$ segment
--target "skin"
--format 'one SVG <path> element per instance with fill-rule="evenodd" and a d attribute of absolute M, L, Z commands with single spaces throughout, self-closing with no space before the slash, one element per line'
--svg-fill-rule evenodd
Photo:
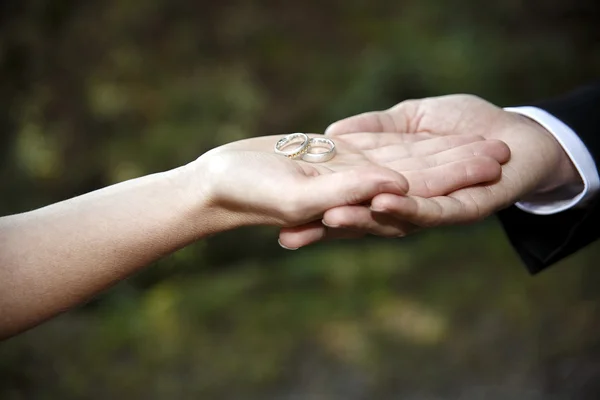
<path fill-rule="evenodd" d="M 374 197 L 369 205 L 352 205 L 339 207 L 326 211 L 320 229 L 329 231 L 321 236 L 342 236 L 341 232 L 350 231 L 356 236 L 367 234 L 383 236 L 404 236 L 423 228 L 444 225 L 467 224 L 479 221 L 521 200 L 533 200 L 561 189 L 582 186 L 580 176 L 561 146 L 547 130 L 532 120 L 520 115 L 508 112 L 484 100 L 472 95 L 451 95 L 403 102 L 387 110 L 363 113 L 334 123 L 326 130 L 326 135 L 334 140 L 344 140 L 362 149 L 374 149 L 381 148 L 377 138 L 364 133 L 378 133 L 386 137 L 386 146 L 406 141 L 406 136 L 428 134 L 434 137 L 449 139 L 462 135 L 476 135 L 489 140 L 498 140 L 508 145 L 511 155 L 510 160 L 502 166 L 501 176 L 496 180 L 461 188 L 444 194 L 423 195 L 409 191 L 409 196 L 397 196 L 393 194 L 381 194 Z M 312 242 L 313 237 L 305 232 L 301 226 L 292 230 L 282 229 L 279 240 L 290 248 L 297 248 Z M 388 158 L 376 156 L 371 160 L 375 163 L 385 163 Z"/>
<path fill-rule="evenodd" d="M 440 138 L 427 133 L 420 135 L 397 135 L 363 134 L 335 139 L 338 153 L 329 163 L 313 164 L 289 159 L 273 153 L 273 145 L 281 136 L 258 137 L 225 145 L 210 151 L 189 164 L 164 172 L 130 180 L 36 210 L 0 218 L 0 338 L 17 334 L 83 302 L 162 257 L 209 235 L 249 225 L 268 225 L 294 230 L 298 225 L 303 236 L 313 241 L 323 239 L 320 220 L 330 211 L 344 212 L 345 208 L 366 204 L 382 195 L 438 196 L 465 187 L 499 179 L 503 162 L 509 159 L 508 147 L 499 141 L 486 141 L 475 135 Z M 331 236 L 344 237 L 348 232 L 340 230 Z"/>

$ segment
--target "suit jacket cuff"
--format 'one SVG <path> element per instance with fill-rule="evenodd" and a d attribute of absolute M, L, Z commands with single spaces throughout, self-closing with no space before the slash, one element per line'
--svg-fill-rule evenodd
<path fill-rule="evenodd" d="M 512 244 L 532 274 L 537 273 L 576 252 L 598 238 L 600 234 L 600 196 L 596 196 L 583 208 L 573 207 L 565 211 L 549 215 L 537 215 L 526 212 L 514 206 L 499 212 L 498 216 Z M 596 166 L 600 165 L 600 107 L 600 83 L 577 90 L 565 96 L 540 102 L 532 105 L 546 111 L 566 125 L 577 134 L 589 152 Z"/>
<path fill-rule="evenodd" d="M 581 176 L 583 185 L 576 195 L 572 196 L 573 190 L 553 193 L 553 198 L 535 202 L 524 200 L 515 205 L 523 211 L 541 215 L 549 215 L 564 211 L 576 206 L 583 206 L 595 196 L 600 188 L 600 178 L 592 156 L 582 141 L 572 129 L 554 116 L 539 108 L 530 106 L 528 107 L 515 107 L 505 108 L 505 110 L 523 115 L 537 122 L 553 135 L 557 141 L 562 147 Z"/>

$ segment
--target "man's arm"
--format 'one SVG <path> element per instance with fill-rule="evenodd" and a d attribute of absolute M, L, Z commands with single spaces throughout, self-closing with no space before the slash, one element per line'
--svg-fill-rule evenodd
<path fill-rule="evenodd" d="M 514 245 L 531 271 L 536 272 L 570 254 L 598 237 L 597 218 L 597 203 L 588 203 L 587 208 L 577 207 L 551 215 L 538 215 L 522 210 L 526 204 L 531 205 L 533 199 L 539 202 L 542 196 L 547 200 L 557 193 L 563 194 L 582 184 L 582 176 L 560 140 L 541 123 L 532 118 L 502 109 L 476 96 L 460 94 L 405 101 L 387 110 L 363 113 L 334 123 L 325 132 L 333 138 L 347 138 L 351 141 L 356 132 L 406 132 L 416 134 L 429 133 L 449 138 L 462 134 L 472 134 L 505 142 L 511 150 L 511 158 L 502 168 L 502 179 L 483 185 L 476 185 L 433 197 L 378 195 L 372 200 L 370 206 L 371 214 L 360 214 L 345 207 L 327 211 L 323 221 L 329 226 L 358 230 L 368 227 L 368 232 L 378 234 L 383 230 L 382 217 L 386 215 L 385 226 L 395 226 L 397 236 L 405 235 L 416 229 L 476 222 L 504 210 L 500 215 Z M 572 95 L 564 99 L 554 99 L 538 105 L 561 119 L 579 133 L 584 141 L 582 147 L 586 153 L 588 147 L 598 163 L 598 139 L 595 135 L 598 124 L 598 104 L 599 92 L 597 86 Z M 573 205 L 567 194 L 562 200 L 562 204 Z M 586 232 L 591 225 L 597 232 Z M 544 211 L 537 214 L 548 214 L 548 206 Z M 366 145 L 355 140 L 357 146 Z"/>
<path fill-rule="evenodd" d="M 558 119 L 577 135 L 586 149 L 574 148 L 569 155 L 587 184 L 581 194 L 579 204 L 571 204 L 571 208 L 547 215 L 537 215 L 531 207 L 511 207 L 498 213 L 499 218 L 511 242 L 526 264 L 531 273 L 536 273 L 572 254 L 600 237 L 598 226 L 600 222 L 600 203 L 597 192 L 597 167 L 600 163 L 600 84 L 596 84 L 575 91 L 565 96 L 540 102 L 534 105 Z M 529 115 L 535 119 L 537 115 Z M 560 132 L 551 132 L 555 135 Z"/>

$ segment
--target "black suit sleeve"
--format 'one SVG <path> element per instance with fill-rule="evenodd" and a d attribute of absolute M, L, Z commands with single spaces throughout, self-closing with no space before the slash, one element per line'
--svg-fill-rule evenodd
<path fill-rule="evenodd" d="M 532 274 L 537 273 L 586 246 L 600 237 L 600 195 L 584 208 L 571 209 L 554 215 L 540 216 L 525 212 L 513 206 L 497 214 L 512 244 Z M 600 81 L 599 83 L 577 90 L 563 97 L 547 100 L 533 105 L 545 110 L 559 119 L 571 128 L 582 140 L 592 155 L 597 166 L 600 166 Z"/>

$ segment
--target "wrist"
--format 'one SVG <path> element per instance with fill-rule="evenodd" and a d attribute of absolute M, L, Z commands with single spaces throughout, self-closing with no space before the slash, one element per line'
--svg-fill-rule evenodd
<path fill-rule="evenodd" d="M 174 206 L 181 217 L 185 219 L 185 225 L 195 240 L 237 227 L 234 220 L 225 216 L 223 210 L 214 199 L 212 183 L 206 179 L 198 163 L 194 162 L 166 172 L 166 178 L 169 179 L 172 190 L 173 199 L 177 202 Z"/>
<path fill-rule="evenodd" d="M 581 176 L 565 150 L 550 131 L 549 131 L 535 120 L 523 115 L 514 115 L 521 119 L 523 123 L 528 125 L 532 134 L 539 137 L 539 145 L 537 151 L 540 155 L 554 161 L 551 166 L 547 170 L 532 194 L 535 195 L 545 195 L 556 191 L 567 192 L 573 191 L 573 188 L 581 187 L 583 183 Z"/>
<path fill-rule="evenodd" d="M 172 171 L 178 186 L 182 188 L 183 198 L 183 203 L 187 205 L 191 218 L 195 221 L 198 238 L 250 225 L 244 217 L 244 213 L 227 205 L 220 194 L 222 184 L 224 180 L 223 175 L 223 166 L 218 157 L 213 157 L 214 150 L 203 155 L 194 161 Z"/>

